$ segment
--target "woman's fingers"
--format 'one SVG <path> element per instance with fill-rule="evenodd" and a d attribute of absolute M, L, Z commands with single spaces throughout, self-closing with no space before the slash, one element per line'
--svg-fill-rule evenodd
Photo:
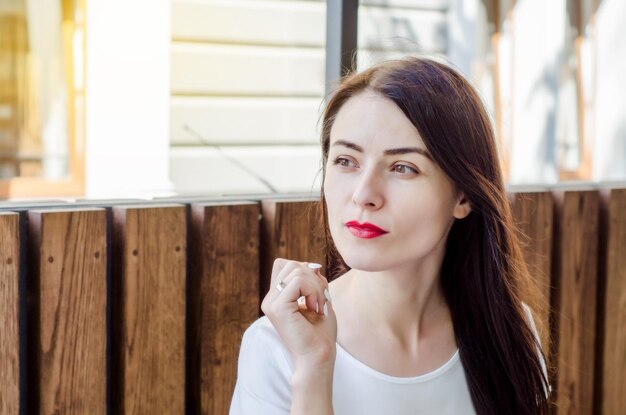
<path fill-rule="evenodd" d="M 310 264 L 293 261 L 284 260 L 279 258 L 274 262 L 270 290 L 263 301 L 262 309 L 267 315 L 271 304 L 271 309 L 287 307 L 290 311 L 295 311 L 299 310 L 298 300 L 303 298 L 307 309 L 320 315 L 324 315 L 325 305 L 328 297 L 327 292 L 328 283 L 318 270 L 322 267 L 317 264 Z"/>
<path fill-rule="evenodd" d="M 320 296 L 317 284 L 306 278 L 300 275 L 294 275 L 289 281 L 274 302 L 276 311 L 287 309 L 291 311 L 300 311 L 300 299 L 304 299 L 303 303 L 308 311 L 320 314 L 323 314 L 323 303 L 322 301 L 323 295 Z"/>
<path fill-rule="evenodd" d="M 270 280 L 270 287 L 268 292 L 261 303 L 261 309 L 267 316 L 269 307 L 278 296 L 278 293 L 283 290 L 287 282 L 283 279 L 295 266 L 295 261 L 292 261 L 281 258 L 276 258 L 272 267 L 272 272 Z"/>
<path fill-rule="evenodd" d="M 309 263 L 308 266 L 310 269 L 314 270 L 320 281 L 325 288 L 324 292 L 325 300 L 329 302 L 331 301 L 331 299 L 329 289 L 329 284 L 327 279 L 321 274 L 321 270 L 322 266 L 319 264 L 313 263 Z"/>
<path fill-rule="evenodd" d="M 324 291 L 325 287 L 320 282 L 318 278 L 313 271 L 302 267 L 296 267 L 282 280 L 285 287 L 279 294 L 277 301 L 292 303 L 296 302 L 303 296 L 308 310 L 317 312 L 319 314 L 323 314 L 323 309 L 325 301 Z"/>

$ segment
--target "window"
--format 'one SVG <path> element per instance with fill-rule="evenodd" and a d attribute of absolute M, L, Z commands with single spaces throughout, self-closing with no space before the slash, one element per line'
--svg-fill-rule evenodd
<path fill-rule="evenodd" d="M 63 0 L 40 2 L 24 0 L 1 0 L 0 5 L 0 198 L 41 197 L 57 195 L 81 195 L 83 191 L 84 173 L 82 149 L 84 138 L 84 58 L 84 0 Z"/>

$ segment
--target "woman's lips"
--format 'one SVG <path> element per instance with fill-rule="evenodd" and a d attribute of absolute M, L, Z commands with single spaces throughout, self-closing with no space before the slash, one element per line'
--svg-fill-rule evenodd
<path fill-rule="evenodd" d="M 354 236 L 365 239 L 369 239 L 381 236 L 389 232 L 382 229 L 375 225 L 366 222 L 364 223 L 360 223 L 356 221 L 350 221 L 345 224 L 348 229 Z"/>

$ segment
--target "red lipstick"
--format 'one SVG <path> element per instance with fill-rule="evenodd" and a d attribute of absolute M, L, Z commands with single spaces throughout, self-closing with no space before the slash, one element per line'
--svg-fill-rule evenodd
<path fill-rule="evenodd" d="M 381 236 L 389 232 L 377 226 L 366 222 L 362 223 L 355 221 L 350 221 L 345 224 L 348 229 L 354 236 L 365 239 L 369 239 Z"/>

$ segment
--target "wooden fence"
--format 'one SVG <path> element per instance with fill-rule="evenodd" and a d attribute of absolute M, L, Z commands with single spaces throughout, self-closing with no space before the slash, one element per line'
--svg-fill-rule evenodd
<path fill-rule="evenodd" d="M 257 200 L 173 200 L 143 204 L 129 201 L 56 204 L 4 205 L 0 214 L 0 414 L 227 414 L 235 379 L 240 338 L 246 327 L 259 316 L 260 299 L 268 287 L 268 271 L 275 256 L 325 263 L 324 244 L 318 205 L 316 201 L 277 199 Z M 559 370 L 553 382 L 559 414 L 626 414 L 626 188 L 620 187 L 585 190 L 554 189 L 510 194 L 514 212 L 525 240 L 526 259 L 552 309 L 539 317 L 553 329 L 543 337 Z"/>

